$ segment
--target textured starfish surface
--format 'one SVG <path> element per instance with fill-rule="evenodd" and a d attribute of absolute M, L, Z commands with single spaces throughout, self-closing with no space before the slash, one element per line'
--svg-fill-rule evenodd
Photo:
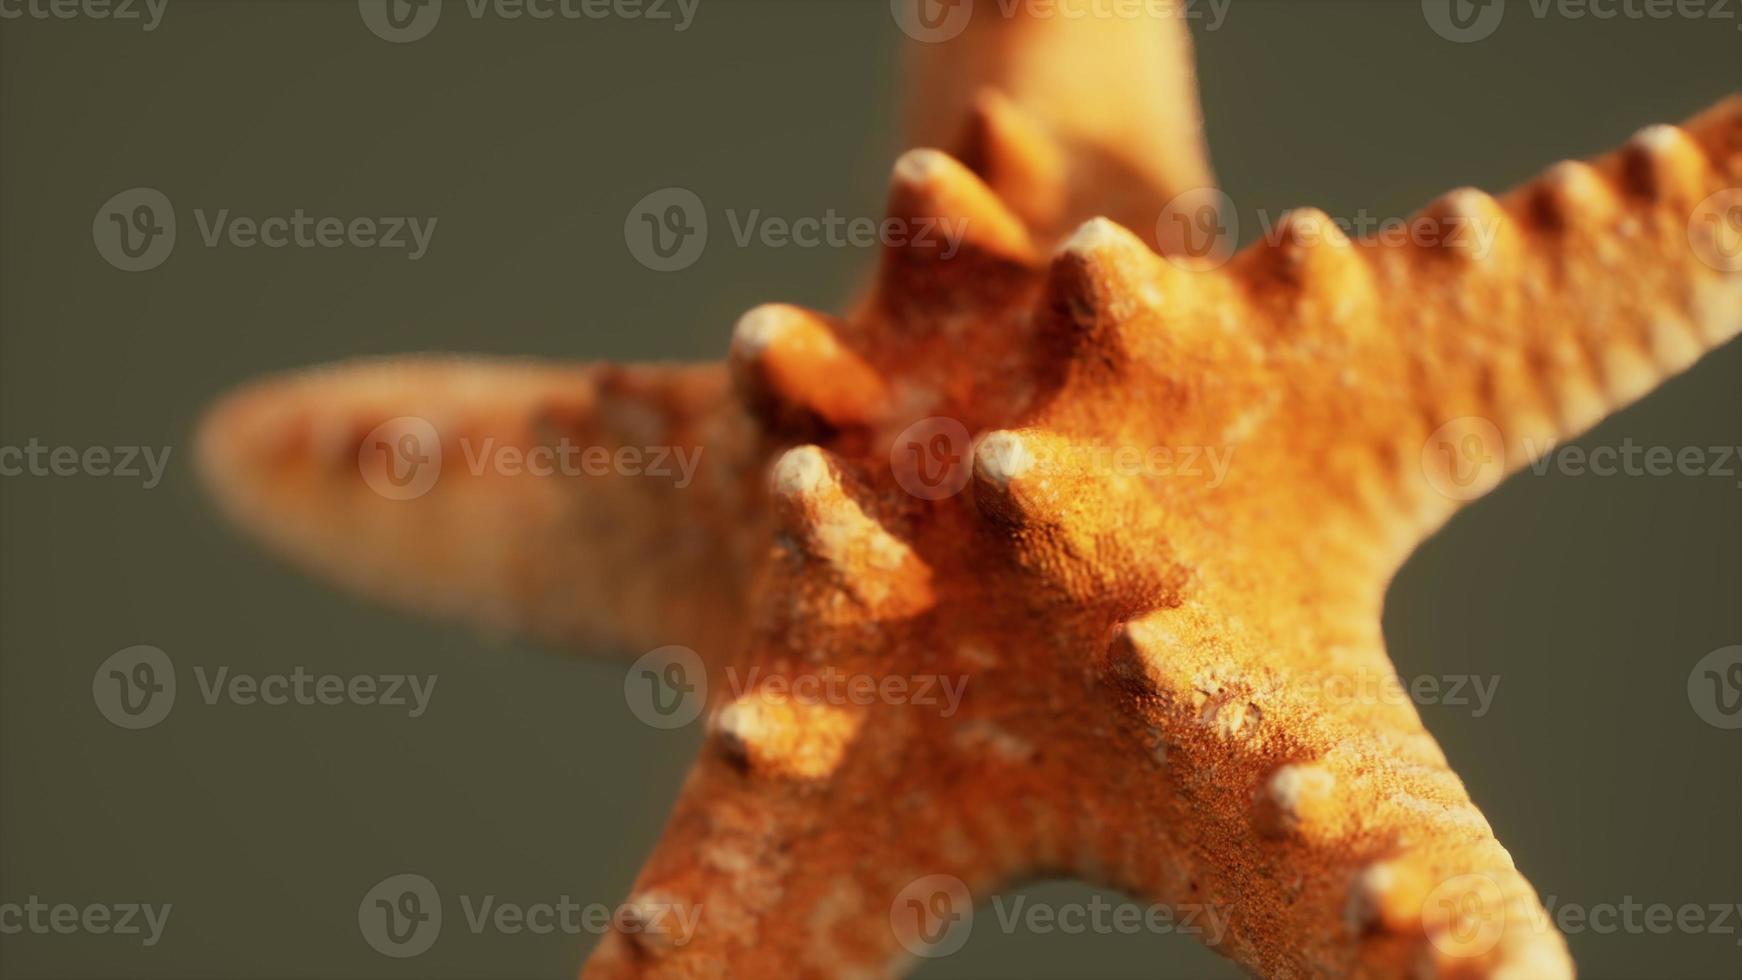
<path fill-rule="evenodd" d="M 1691 219 L 1712 194 L 1742 183 L 1742 97 L 1734 96 L 1680 128 L 1654 126 L 1608 157 L 1563 165 L 1501 198 L 1460 189 L 1427 206 L 1422 218 L 1477 232 L 1427 243 L 1349 240 L 1320 211 L 1294 211 L 1278 235 L 1213 268 L 1162 256 L 1180 246 L 1154 235 L 1169 199 L 1207 183 L 1185 34 L 1178 24 L 982 18 L 957 40 L 916 51 L 917 131 L 957 153 L 914 149 L 894 166 L 891 216 L 966 220 L 960 252 L 921 242 L 887 248 L 864 296 L 841 318 L 773 304 L 743 317 L 724 365 L 563 367 L 430 357 L 346 365 L 252 385 L 216 407 L 200 433 L 204 474 L 227 512 L 291 559 L 388 601 L 562 644 L 693 645 L 711 671 L 710 734 L 621 921 L 585 969 L 589 977 L 886 976 L 907 968 L 912 946 L 891 906 L 914 879 L 949 875 L 975 896 L 1036 876 L 1076 877 L 1164 904 L 1228 909 L 1221 951 L 1260 975 L 1567 977 L 1573 969 L 1562 939 L 1407 699 L 1336 697 L 1362 678 L 1395 680 L 1379 627 L 1385 587 L 1402 561 L 1460 505 L 1557 440 L 1576 434 L 1742 329 L 1742 275 L 1700 260 L 1697 236 L 1735 233 Z M 458 446 L 488 441 L 527 452 L 565 439 L 585 447 L 696 446 L 705 450 L 691 486 L 626 476 L 567 479 L 466 470 Z M 377 494 L 365 436 L 404 416 L 427 420 L 444 451 L 441 478 L 415 500 Z M 773 697 L 773 685 L 824 677 L 965 679 L 956 713 L 907 698 Z M 702 907 L 695 935 L 677 937 L 647 913 L 669 903 Z M 1222 449 L 1226 472 L 1139 463 Z M 972 434 L 952 457 L 948 428 L 909 428 L 942 417 Z M 940 467 L 915 493 L 906 464 Z"/>

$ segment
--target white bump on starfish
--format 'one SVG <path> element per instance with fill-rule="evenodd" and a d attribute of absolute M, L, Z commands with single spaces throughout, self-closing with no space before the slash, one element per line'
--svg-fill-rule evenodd
<path fill-rule="evenodd" d="M 791 314 L 791 308 L 781 304 L 764 304 L 744 313 L 735 325 L 732 342 L 734 354 L 753 360 L 793 327 L 795 319 Z"/>
<path fill-rule="evenodd" d="M 1322 766 L 1311 764 L 1290 764 L 1278 768 L 1264 784 L 1260 823 L 1270 833 L 1286 833 L 1310 831 L 1314 821 L 1322 819 L 1331 808 L 1336 782 L 1334 775 Z"/>
<path fill-rule="evenodd" d="M 1491 263 L 1509 239 L 1511 221 L 1499 202 L 1491 195 L 1478 189 L 1466 187 L 1448 192 L 1425 207 L 1420 214 L 1437 224 L 1439 233 L 1429 241 L 1429 247 L 1441 250 L 1446 254 L 1471 263 Z"/>
<path fill-rule="evenodd" d="M 1704 154 L 1692 138 L 1680 128 L 1672 125 L 1658 124 L 1641 129 L 1624 148 L 1625 173 L 1636 191 L 1657 199 L 1670 199 L 1687 202 L 1697 200 L 1704 191 L 1708 163 Z"/>
<path fill-rule="evenodd" d="M 879 373 L 838 341 L 836 321 L 823 314 L 787 304 L 764 304 L 742 315 L 735 328 L 729 358 L 733 379 L 747 403 L 779 425 L 803 416 L 838 426 L 871 422 L 886 409 L 890 395 Z"/>
<path fill-rule="evenodd" d="M 1033 243 L 1022 221 L 978 176 L 950 156 L 937 150 L 919 149 L 902 154 L 893 168 L 887 216 L 905 225 L 903 241 L 888 243 L 888 254 L 906 257 L 907 261 L 944 262 L 981 255 L 1021 263 L 1034 260 Z M 903 285 L 932 290 L 937 284 L 908 277 L 884 282 L 885 291 Z"/>
<path fill-rule="evenodd" d="M 1129 252 L 1133 254 L 1150 254 L 1147 246 L 1131 232 L 1107 217 L 1097 217 L 1082 223 L 1060 247 L 1059 251 L 1089 258 L 1107 252 Z"/>
<path fill-rule="evenodd" d="M 985 434 L 975 448 L 975 474 L 990 487 L 999 491 L 1006 491 L 1012 481 L 1029 473 L 1036 465 L 1035 457 L 1018 433 L 1001 430 Z"/>
<path fill-rule="evenodd" d="M 1557 230 L 1580 226 L 1606 223 L 1614 214 L 1619 202 L 1611 187 L 1591 164 L 1581 161 L 1564 161 L 1549 168 L 1537 184 L 1539 215 Z"/>
<path fill-rule="evenodd" d="M 841 708 L 822 703 L 801 702 L 785 696 L 778 700 L 760 691 L 751 691 L 724 706 L 714 717 L 712 727 L 723 751 L 757 776 L 814 781 L 828 777 L 836 769 L 859 725 L 859 716 Z"/>
<path fill-rule="evenodd" d="M 814 497 L 826 488 L 833 486 L 835 481 L 825 451 L 814 445 L 794 447 L 782 455 L 774 467 L 773 476 L 774 489 L 777 494 L 793 500 L 801 500 Z"/>
<path fill-rule="evenodd" d="M 836 582 L 871 610 L 889 614 L 913 611 L 930 601 L 928 569 L 909 547 L 872 518 L 846 490 L 838 461 L 818 446 L 806 445 L 787 450 L 774 465 L 770 481 L 778 518 L 799 554 L 824 562 L 833 569 Z"/>
<path fill-rule="evenodd" d="M 1042 502 L 1037 496 L 1040 475 L 1035 468 L 1039 452 L 1032 444 L 1040 434 L 1000 430 L 982 436 L 975 448 L 972 475 L 975 503 L 986 514 L 1009 526 L 1020 527 L 1048 523 L 1048 515 L 1039 509 Z"/>
<path fill-rule="evenodd" d="M 1331 322 L 1341 331 L 1357 326 L 1351 320 L 1372 301 L 1373 284 L 1370 269 L 1345 232 L 1321 209 L 1303 206 L 1286 212 L 1273 232 L 1245 257 L 1238 268 L 1269 272 L 1258 282 L 1282 281 L 1296 290 L 1289 301 L 1312 306 L 1298 319 Z"/>
<path fill-rule="evenodd" d="M 1390 862 L 1374 862 L 1358 872 L 1349 890 L 1345 912 L 1346 922 L 1351 932 L 1358 935 L 1378 929 L 1396 929 L 1400 924 L 1396 921 L 1397 899 L 1403 876 L 1398 866 Z"/>
<path fill-rule="evenodd" d="M 1117 372 L 1130 361 L 1131 332 L 1143 329 L 1141 314 L 1159 312 L 1176 291 L 1173 284 L 1188 275 L 1161 261 L 1143 240 L 1126 228 L 1104 217 L 1086 221 L 1055 250 L 1046 270 L 1041 307 L 1036 324 L 1036 343 L 1053 359 L 1068 365 L 1068 369 L 1104 379 L 1107 371 Z"/>
<path fill-rule="evenodd" d="M 671 895 L 661 891 L 647 890 L 632 895 L 617 911 L 617 928 L 645 953 L 656 957 L 666 955 L 692 938 L 684 934 L 681 923 L 688 918 L 682 914 L 684 904 Z"/>
<path fill-rule="evenodd" d="M 1342 230 L 1322 209 L 1308 206 L 1291 209 L 1280 220 L 1276 236 L 1283 244 L 1299 249 L 1310 248 L 1316 244 L 1335 248 L 1350 246 L 1350 239 Z"/>

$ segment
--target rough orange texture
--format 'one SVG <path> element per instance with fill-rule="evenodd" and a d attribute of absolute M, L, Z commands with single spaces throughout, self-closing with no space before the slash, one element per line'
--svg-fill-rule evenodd
<path fill-rule="evenodd" d="M 1296 211 L 1283 236 L 1211 269 L 1161 258 L 1146 242 L 1169 195 L 1203 178 L 1187 70 L 1153 99 L 1097 105 L 1075 121 L 1027 79 L 1153 77 L 1152 47 L 1184 54 L 1178 25 L 1124 24 L 1159 36 L 1097 49 L 1065 26 L 993 19 L 973 26 L 955 72 L 943 44 L 925 54 L 923 101 L 962 109 L 966 165 L 936 150 L 914 150 L 894 166 L 891 214 L 967 218 L 970 237 L 960 255 L 916 246 L 888 249 L 866 297 L 842 318 L 770 305 L 742 319 L 726 366 L 571 369 L 429 360 L 351 366 L 268 383 L 223 403 L 204 427 L 201 455 L 219 500 L 280 550 L 367 593 L 552 640 L 692 644 L 713 670 L 712 732 L 623 918 L 586 967 L 587 977 L 879 977 L 911 965 L 890 916 L 905 886 L 932 874 L 954 876 L 978 897 L 1034 876 L 1080 877 L 1155 902 L 1226 910 L 1222 952 L 1262 976 L 1555 978 L 1573 973 L 1563 940 L 1407 700 L 1353 694 L 1393 681 L 1379 618 L 1389 577 L 1456 508 L 1557 439 L 1574 435 L 1742 329 L 1742 276 L 1699 259 L 1701 201 L 1742 181 L 1742 97 L 1733 97 L 1679 129 L 1653 127 L 1607 158 L 1561 166 L 1501 199 L 1459 190 L 1428 206 L 1424 220 L 1488 232 L 1425 244 L 1348 241 L 1318 211 Z M 590 444 L 705 446 L 695 484 L 680 490 L 643 478 L 568 480 L 449 471 L 424 497 L 390 501 L 368 488 L 358 442 L 387 418 L 427 417 L 453 460 L 462 436 L 533 448 L 564 432 Z M 959 712 L 913 697 L 776 699 L 721 682 L 732 665 L 788 682 L 821 676 L 966 679 Z M 899 440 L 914 421 L 943 416 L 963 423 L 964 489 L 937 500 L 905 491 L 893 468 L 939 444 Z M 1171 164 L 1108 166 L 1148 121 L 1174 135 Z M 1058 243 L 1053 224 L 1098 195 L 1147 228 L 1091 219 Z M 1227 469 L 1153 466 L 1156 450 L 1219 452 Z M 702 908 L 693 938 L 649 925 L 671 903 Z"/>

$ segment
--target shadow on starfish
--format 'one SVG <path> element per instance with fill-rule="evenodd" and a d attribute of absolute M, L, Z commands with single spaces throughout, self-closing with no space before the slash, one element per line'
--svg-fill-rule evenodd
<path fill-rule="evenodd" d="M 248 387 L 213 410 L 200 435 L 203 474 L 227 512 L 293 561 L 393 603 L 565 645 L 692 646 L 708 661 L 710 735 L 623 917 L 586 968 L 589 977 L 882 976 L 900 972 L 926 944 L 924 915 L 902 924 L 915 881 L 943 881 L 972 897 L 1035 876 L 1072 876 L 1173 906 L 1227 909 L 1221 951 L 1260 975 L 1568 977 L 1566 945 L 1407 700 L 1336 695 L 1396 681 L 1380 635 L 1382 597 L 1394 571 L 1459 505 L 1742 330 L 1742 264 L 1724 261 L 1742 177 L 1742 96 L 1677 128 L 1655 127 L 1593 163 L 1565 163 L 1503 198 L 1455 190 L 1418 216 L 1448 232 L 1430 243 L 1348 240 L 1321 211 L 1294 211 L 1276 235 L 1222 264 L 1192 258 L 1168 216 L 1207 185 L 1187 38 L 1178 22 L 1028 20 L 989 14 L 954 40 L 915 51 L 916 134 L 928 144 L 895 164 L 889 208 L 894 219 L 966 221 L 959 254 L 925 241 L 888 248 L 865 296 L 841 319 L 776 304 L 745 315 L 725 365 L 582 367 L 427 358 L 342 365 Z M 495 448 L 676 446 L 703 450 L 692 485 L 625 475 L 565 480 L 464 465 L 485 441 Z M 906 697 L 777 697 L 781 685 L 824 676 L 913 682 Z M 416 494 L 395 493 L 394 447 L 443 465 Z M 924 680 L 964 684 L 958 711 L 910 696 Z M 694 936 L 673 933 L 669 907 L 701 907 Z"/>

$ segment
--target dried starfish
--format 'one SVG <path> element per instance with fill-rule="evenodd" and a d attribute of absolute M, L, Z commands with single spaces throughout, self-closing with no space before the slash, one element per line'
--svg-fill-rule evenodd
<path fill-rule="evenodd" d="M 399 604 L 565 644 L 690 645 L 704 652 L 714 685 L 709 737 L 622 921 L 588 963 L 589 977 L 885 976 L 910 962 L 892 905 L 914 879 L 947 875 L 975 895 L 1041 874 L 1075 877 L 1164 903 L 1229 909 L 1222 952 L 1261 975 L 1568 977 L 1565 944 L 1409 703 L 1334 696 L 1352 678 L 1394 678 L 1379 629 L 1384 589 L 1403 559 L 1459 506 L 1558 438 L 1576 434 L 1742 329 L 1742 274 L 1699 259 L 1688 237 L 1731 233 L 1690 220 L 1710 195 L 1742 182 L 1742 96 L 1678 128 L 1654 127 L 1602 160 L 1564 164 L 1501 199 L 1460 189 L 1428 206 L 1426 219 L 1490 229 L 1494 240 L 1395 245 L 1347 239 L 1317 210 L 1294 211 L 1282 236 L 1211 270 L 1164 258 L 1132 232 L 1103 212 L 1147 233 L 1176 193 L 1207 185 L 1185 34 L 1179 24 L 986 17 L 918 56 L 919 132 L 932 141 L 960 127 L 959 158 L 917 149 L 895 164 L 889 211 L 895 218 L 967 218 L 967 246 L 951 258 L 927 243 L 887 249 L 868 295 L 843 319 L 776 304 L 743 317 L 727 365 L 576 368 L 427 358 L 343 366 L 250 387 L 215 409 L 200 435 L 205 475 L 228 511 L 293 560 Z M 581 446 L 704 446 L 702 469 L 690 488 L 629 476 L 567 480 L 464 470 L 456 448 L 467 441 L 528 450 L 566 438 Z M 823 676 L 968 678 L 961 710 L 823 698 L 778 702 L 765 685 Z M 426 419 L 435 434 L 412 447 L 454 459 L 422 497 L 391 501 L 369 488 L 384 475 L 370 439 L 417 437 L 402 417 Z M 934 449 L 948 427 L 903 433 L 919 419 L 960 421 L 959 494 L 903 491 L 906 453 Z M 1224 481 L 1157 475 L 1120 450 L 1224 446 L 1237 453 Z M 669 903 L 702 906 L 700 930 L 686 942 L 637 913 Z M 1494 465 L 1442 471 L 1445 440 Z M 759 668 L 757 688 L 734 692 L 721 678 L 730 667 Z"/>

